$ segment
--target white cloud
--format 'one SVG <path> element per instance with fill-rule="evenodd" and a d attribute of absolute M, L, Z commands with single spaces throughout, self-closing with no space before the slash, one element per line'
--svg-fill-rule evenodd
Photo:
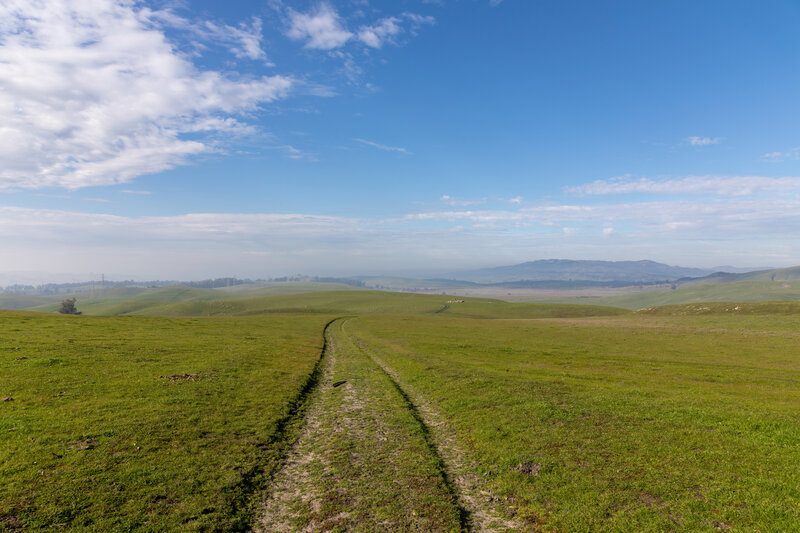
<path fill-rule="evenodd" d="M 719 144 L 724 138 L 718 137 L 713 138 L 709 137 L 691 136 L 686 139 L 689 144 L 693 146 L 706 146 Z"/>
<path fill-rule="evenodd" d="M 289 11 L 290 26 L 287 35 L 294 40 L 306 40 L 305 48 L 328 50 L 340 47 L 355 36 L 343 27 L 339 16 L 333 7 L 327 3 L 320 3 L 314 11 L 308 14 L 297 12 L 293 10 Z"/>
<path fill-rule="evenodd" d="M 700 241 L 723 238 L 727 240 L 761 236 L 790 235 L 800 231 L 800 199 L 771 198 L 754 200 L 740 199 L 708 202 L 694 201 L 635 202 L 596 204 L 556 204 L 540 205 L 510 210 L 460 210 L 417 213 L 409 214 L 398 220 L 404 223 L 450 222 L 461 225 L 470 224 L 496 228 L 504 232 L 520 229 L 534 233 L 552 228 L 594 228 L 600 231 L 604 228 L 614 228 L 615 235 L 636 234 L 639 240 L 655 239 L 661 232 L 681 230 L 689 237 Z"/>
<path fill-rule="evenodd" d="M 762 157 L 763 160 L 773 162 L 782 162 L 788 160 L 800 160 L 800 147 L 796 147 L 798 148 L 793 148 L 784 152 L 777 151 L 764 154 Z"/>
<path fill-rule="evenodd" d="M 0 235 L 5 239 L 22 240 L 32 238 L 64 240 L 63 228 L 68 228 L 73 237 L 65 239 L 74 243 L 86 243 L 105 244 L 126 241 L 145 241 L 171 243 L 177 238 L 185 245 L 200 241 L 226 241 L 233 237 L 246 238 L 257 236 L 289 240 L 305 235 L 330 236 L 355 230 L 358 219 L 300 214 L 232 214 L 204 213 L 157 217 L 151 216 L 133 217 L 54 210 L 11 207 L 0 207 Z"/>
<path fill-rule="evenodd" d="M 327 1 L 319 4 L 310 13 L 303 13 L 288 9 L 288 16 L 289 27 L 287 33 L 290 38 L 299 41 L 305 41 L 305 48 L 324 50 L 333 50 L 344 46 L 351 41 L 361 42 L 369 47 L 379 49 L 386 43 L 397 44 L 395 38 L 406 31 L 414 35 L 421 25 L 434 24 L 435 20 L 432 16 L 424 16 L 412 13 L 404 13 L 398 16 L 385 17 L 372 24 L 364 24 L 354 33 L 347 29 L 346 24 L 334 8 Z"/>
<path fill-rule="evenodd" d="M 744 196 L 762 192 L 800 192 L 800 177 L 727 176 L 690 176 L 679 178 L 664 179 L 656 180 L 648 178 L 635 178 L 627 175 L 621 177 L 604 180 L 600 180 L 587 184 L 564 189 L 569 193 L 595 195 L 628 194 L 636 193 L 659 194 L 711 194 L 725 196 Z"/>
<path fill-rule="evenodd" d="M 521 196 L 517 196 L 515 197 L 510 199 L 509 202 L 509 203 L 514 204 L 521 204 L 523 200 L 523 197 Z"/>
<path fill-rule="evenodd" d="M 291 79 L 280 76 L 250 78 L 199 69 L 173 47 L 162 30 L 170 12 L 154 12 L 129 1 L 95 0 L 80 3 L 68 0 L 33 0 L 0 3 L 0 91 L 5 95 L 0 101 L 0 189 L 59 187 L 70 189 L 127 182 L 143 174 L 156 173 L 185 163 L 192 155 L 219 150 L 211 134 L 249 133 L 251 128 L 230 116 L 256 110 L 258 106 L 286 96 L 293 83 Z M 252 42 L 242 47 L 242 54 L 259 56 Z M 190 140 L 183 137 L 186 133 L 203 133 Z M 261 28 L 254 22 L 244 34 Z"/>
<path fill-rule="evenodd" d="M 358 39 L 368 46 L 375 48 L 381 48 L 385 42 L 391 42 L 392 38 L 401 32 L 401 28 L 398 23 L 400 22 L 398 18 L 392 17 L 381 19 L 377 24 L 370 26 L 362 26 L 358 33 Z"/>
<path fill-rule="evenodd" d="M 479 205 L 485 203 L 485 199 L 475 200 L 469 200 L 457 199 L 452 197 L 448 195 L 443 195 L 439 200 L 446 204 L 452 206 L 463 207 L 475 205 Z"/>
<path fill-rule="evenodd" d="M 5 270 L 41 270 L 41 265 L 69 264 L 72 272 L 124 272 L 142 277 L 196 279 L 225 275 L 260 277 L 293 273 L 330 274 L 388 273 L 404 269 L 464 268 L 490 260 L 497 265 L 544 257 L 640 259 L 647 258 L 678 264 L 709 266 L 721 263 L 760 263 L 770 256 L 770 264 L 795 264 L 800 250 L 800 199 L 734 199 L 711 202 L 674 201 L 629 203 L 537 205 L 509 210 L 465 209 L 411 214 L 395 219 L 374 219 L 298 214 L 247 214 L 203 213 L 157 217 L 136 217 L 0 206 L 0 262 Z"/>
<path fill-rule="evenodd" d="M 408 155 L 412 154 L 406 148 L 390 146 L 359 138 L 353 139 L 358 142 L 381 150 L 388 151 L 392 151 L 402 153 Z"/>
<path fill-rule="evenodd" d="M 360 41 L 373 48 L 380 48 L 387 43 L 396 44 L 395 37 L 406 31 L 410 31 L 411 34 L 415 34 L 421 25 L 436 23 L 432 16 L 424 16 L 412 13 L 403 13 L 402 18 L 394 17 L 390 17 L 379 20 L 376 24 L 362 26 L 359 30 L 357 36 Z M 407 30 L 402 27 L 403 22 L 409 22 L 411 27 Z"/>

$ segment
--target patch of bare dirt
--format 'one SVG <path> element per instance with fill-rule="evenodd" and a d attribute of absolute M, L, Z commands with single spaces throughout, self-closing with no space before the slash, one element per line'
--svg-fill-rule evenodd
<path fill-rule="evenodd" d="M 639 501 L 640 501 L 649 507 L 660 506 L 663 504 L 663 500 L 659 497 L 652 494 L 648 492 L 641 492 L 638 496 Z"/>
<path fill-rule="evenodd" d="M 80 450 L 78 451 L 86 450 L 94 448 L 97 443 L 96 439 L 90 438 L 80 440 L 69 443 L 67 447 L 71 449 Z"/>
<path fill-rule="evenodd" d="M 200 374 L 190 374 L 186 373 L 184 374 L 174 374 L 167 376 L 159 376 L 160 379 L 164 379 L 169 381 L 173 383 L 182 382 L 192 382 L 196 381 L 200 379 Z"/>
<path fill-rule="evenodd" d="M 0 530 L 5 531 L 16 532 L 20 532 L 25 530 L 25 524 L 21 519 L 14 515 L 7 515 L 0 518 Z"/>
<path fill-rule="evenodd" d="M 517 465 L 513 468 L 516 471 L 528 476 L 534 476 L 538 475 L 543 466 L 543 463 L 524 462 Z"/>

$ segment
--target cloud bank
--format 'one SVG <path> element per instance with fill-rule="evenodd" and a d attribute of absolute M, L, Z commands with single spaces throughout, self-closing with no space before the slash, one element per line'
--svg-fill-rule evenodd
<path fill-rule="evenodd" d="M 729 176 L 713 176 L 689 176 L 677 178 L 658 179 L 646 178 L 635 178 L 631 176 L 623 176 L 606 180 L 598 180 L 591 183 L 565 189 L 567 193 L 590 195 L 606 195 L 639 193 L 648 194 L 707 194 L 723 196 L 746 196 L 766 192 L 800 192 L 800 177 Z"/>
<path fill-rule="evenodd" d="M 55 187 L 70 189 L 127 182 L 140 175 L 160 172 L 185 163 L 190 157 L 218 149 L 214 136 L 253 131 L 239 117 L 265 104 L 287 96 L 294 80 L 283 76 L 244 77 L 235 74 L 201 69 L 173 46 L 164 32 L 167 25 L 223 42 L 236 56 L 266 60 L 260 45 L 260 21 L 234 28 L 207 23 L 195 26 L 167 11 L 152 11 L 132 1 L 10 0 L 0 4 L 0 109 L 0 189 L 25 189 Z"/>

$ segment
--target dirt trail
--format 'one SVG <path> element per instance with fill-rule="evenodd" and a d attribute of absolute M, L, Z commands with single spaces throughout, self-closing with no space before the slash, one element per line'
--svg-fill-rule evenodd
<path fill-rule="evenodd" d="M 461 507 L 466 510 L 469 518 L 465 530 L 479 532 L 526 531 L 531 528 L 509 518 L 503 517 L 497 504 L 499 500 L 487 489 L 479 476 L 475 474 L 471 464 L 463 450 L 458 446 L 454 432 L 446 421 L 425 398 L 402 380 L 399 375 L 372 350 L 353 336 L 348 335 L 343 324 L 344 334 L 385 373 L 409 403 L 427 429 L 431 440 L 431 445 L 435 447 L 437 455 L 443 460 L 447 473 L 448 480 L 453 484 Z"/>
<path fill-rule="evenodd" d="M 407 401 L 386 373 L 343 334 L 342 321 L 337 321 L 326 331 L 327 351 L 322 358 L 320 379 L 310 398 L 302 433 L 290 452 L 282 469 L 272 481 L 256 530 L 261 532 L 316 531 L 454 531 L 469 529 L 447 476 L 443 475 L 441 458 L 432 450 L 419 421 L 408 408 Z"/>

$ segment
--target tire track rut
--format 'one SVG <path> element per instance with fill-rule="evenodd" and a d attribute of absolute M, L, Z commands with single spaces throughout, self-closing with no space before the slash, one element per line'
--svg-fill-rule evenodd
<path fill-rule="evenodd" d="M 503 516 L 495 503 L 499 499 L 488 491 L 477 475 L 470 472 L 469 463 L 465 453 L 458 447 L 454 433 L 448 427 L 448 423 L 424 398 L 405 383 L 395 371 L 372 350 L 346 331 L 344 322 L 342 332 L 368 357 L 382 370 L 405 400 L 410 411 L 422 427 L 427 442 L 432 451 L 442 462 L 442 474 L 458 503 L 462 519 L 462 531 L 479 532 L 524 531 L 531 529 L 516 521 Z"/>
<path fill-rule="evenodd" d="M 289 453 L 284 465 L 271 482 L 266 500 L 261 507 L 261 518 L 255 528 L 259 532 L 296 531 L 472 531 L 468 512 L 461 505 L 456 486 L 450 479 L 443 458 L 439 455 L 428 427 L 412 401 L 398 385 L 368 354 L 355 345 L 342 328 L 345 321 L 339 320 L 326 327 L 326 351 L 320 359 L 318 383 L 310 395 L 302 432 Z"/>

